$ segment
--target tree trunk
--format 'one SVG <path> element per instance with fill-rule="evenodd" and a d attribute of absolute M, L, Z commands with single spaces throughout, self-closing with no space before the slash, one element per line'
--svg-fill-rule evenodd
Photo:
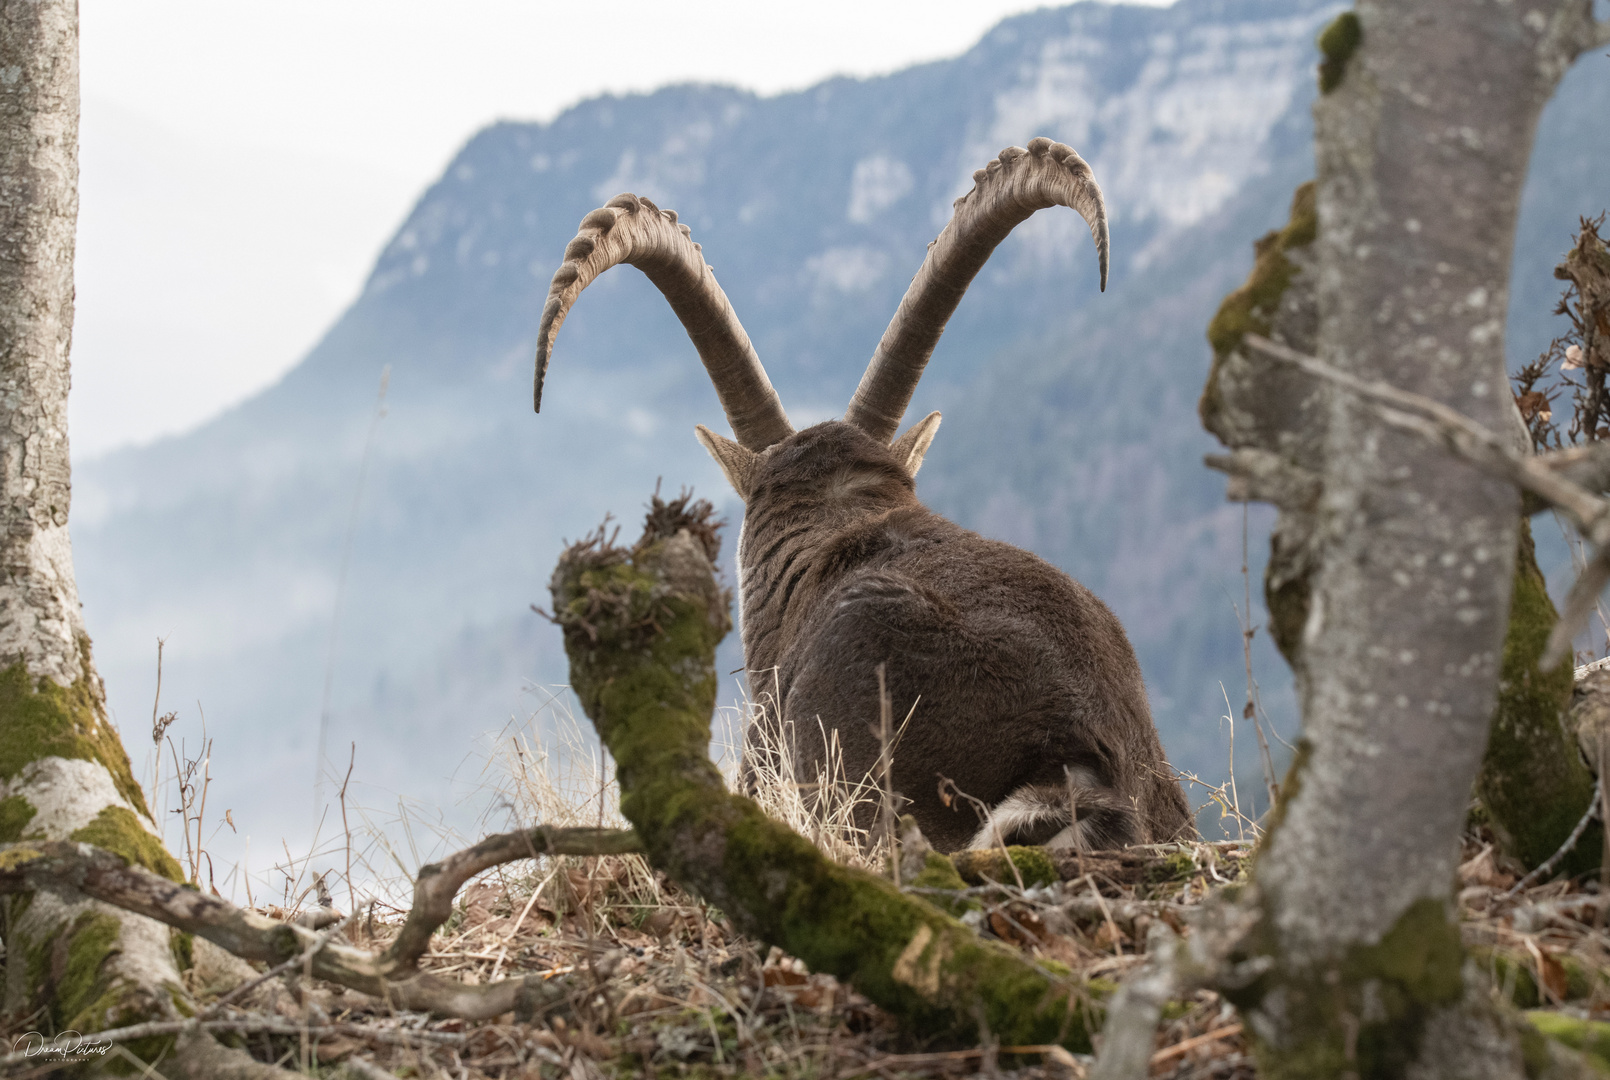
<path fill-rule="evenodd" d="M 1566 661 L 1551 671 L 1540 670 L 1540 657 L 1558 617 L 1536 560 L 1529 522 L 1522 520 L 1497 704 L 1476 789 L 1481 809 L 1499 847 L 1530 870 L 1543 864 L 1559 850 L 1595 798 L 1594 778 L 1564 720 L 1573 692 L 1573 666 Z M 1600 865 L 1603 847 L 1603 826 L 1595 821 L 1557 865 L 1558 872 L 1571 875 L 1592 871 Z"/>
<path fill-rule="evenodd" d="M 178 881 L 180 868 L 164 848 L 118 734 L 106 718 L 103 688 L 93 667 L 76 591 L 68 529 L 70 474 L 67 432 L 68 357 L 73 313 L 73 264 L 77 206 L 78 56 L 76 4 L 70 0 L 3 0 L 0 4 L 0 561 L 0 839 L 85 840 Z M 6 899 L 0 909 L 5 945 L 4 1014 L 40 1029 L 94 1031 L 146 1019 L 177 1019 L 190 1009 L 176 958 L 189 944 L 158 923 L 97 902 L 43 892 Z M 172 1050 L 171 1036 L 132 1048 L 148 1061 Z M 190 1073 L 183 1055 L 163 1066 L 171 1077 Z M 249 1074 L 284 1075 L 237 1059 Z"/>
<path fill-rule="evenodd" d="M 1369 405 L 1346 393 L 1328 392 L 1311 589 L 1301 633 L 1303 737 L 1277 816 L 1257 863 L 1249 905 L 1257 918 L 1242 951 L 1267 966 L 1254 981 L 1229 990 L 1256 1034 L 1264 1071 L 1277 1076 L 1521 1076 L 1524 1032 L 1465 983 L 1451 891 L 1458 842 L 1494 708 L 1510 598 L 1520 505 L 1515 489 L 1382 424 Z M 1414 5 L 1365 0 L 1321 36 L 1323 96 L 1316 105 L 1318 239 L 1315 244 L 1319 357 L 1345 371 L 1432 397 L 1499 431 L 1511 422 L 1503 336 L 1512 236 L 1536 120 L 1561 73 L 1596 34 L 1587 2 L 1563 0 L 1532 6 L 1428 0 Z"/>

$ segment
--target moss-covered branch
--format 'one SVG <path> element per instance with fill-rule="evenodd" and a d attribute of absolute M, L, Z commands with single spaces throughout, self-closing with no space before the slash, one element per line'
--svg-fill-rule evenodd
<path fill-rule="evenodd" d="M 803 837 L 765 816 L 752 801 L 728 793 L 707 751 L 716 692 L 715 647 L 729 629 L 728 597 L 716 584 L 712 566 L 716 546 L 705 508 L 681 516 L 653 513 L 643 538 L 631 549 L 613 547 L 599 534 L 563 553 L 552 581 L 553 610 L 564 631 L 573 687 L 617 763 L 623 812 L 636 828 L 654 865 L 725 912 L 739 930 L 801 959 L 814 970 L 838 976 L 922 1033 L 976 1038 L 982 1022 L 1001 1043 L 1089 1046 L 1092 988 L 1058 978 L 999 943 L 984 941 L 950 917 L 877 877 L 832 863 Z"/>

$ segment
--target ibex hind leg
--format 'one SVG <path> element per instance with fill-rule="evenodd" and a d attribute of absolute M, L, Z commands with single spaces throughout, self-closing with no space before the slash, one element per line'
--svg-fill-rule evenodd
<path fill-rule="evenodd" d="M 1024 784 L 990 810 L 989 815 L 968 846 L 977 850 L 1005 845 L 1036 845 L 1052 848 L 1107 850 L 1134 844 L 1140 839 L 1135 808 L 1109 788 L 1085 785 L 1076 780 L 1070 785 Z"/>

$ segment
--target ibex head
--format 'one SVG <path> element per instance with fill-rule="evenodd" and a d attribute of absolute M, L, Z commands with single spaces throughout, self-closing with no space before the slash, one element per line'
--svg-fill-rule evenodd
<path fill-rule="evenodd" d="M 895 440 L 895 433 L 936 344 L 971 281 L 1006 235 L 1037 210 L 1059 205 L 1071 207 L 1087 221 L 1096 243 L 1103 291 L 1108 273 L 1109 239 L 1104 201 L 1087 163 L 1069 146 L 1038 137 L 1026 149 L 1010 147 L 974 174 L 975 187 L 955 202 L 953 218 L 933 244 L 877 348 L 843 420 L 892 448 L 914 476 L 939 424 L 939 414 L 931 414 Z M 742 498 L 748 499 L 748 481 L 761 455 L 795 433 L 750 341 L 686 225 L 677 224 L 677 214 L 631 194 L 621 194 L 585 217 L 552 281 L 539 329 L 534 397 L 537 411 L 554 338 L 580 292 L 608 268 L 623 262 L 638 266 L 661 291 L 684 325 L 712 379 L 737 441 L 732 441 L 699 426 L 698 436 Z"/>
<path fill-rule="evenodd" d="M 1042 208 L 1067 205 L 1085 218 L 1095 240 L 1104 290 L 1110 240 L 1102 195 L 1086 163 L 1068 146 L 1040 137 L 989 162 L 929 251 L 880 342 L 843 418 L 796 432 L 721 287 L 676 214 L 628 193 L 587 215 L 554 277 L 539 329 L 535 394 L 538 407 L 552 343 L 570 307 L 587 285 L 616 263 L 636 264 L 662 292 L 683 323 L 714 383 L 735 439 L 698 427 L 696 433 L 747 506 L 737 558 L 746 667 L 773 700 L 763 717 L 773 741 L 790 725 L 798 765 L 821 764 L 831 737 L 852 780 L 869 771 L 881 750 L 865 728 L 879 710 L 877 687 L 885 679 L 896 713 L 917 717 L 894 751 L 893 779 L 931 843 L 945 851 L 973 842 L 1119 843 L 1169 839 L 1191 827 L 1185 799 L 1163 760 L 1135 656 L 1116 618 L 1087 590 L 1035 556 L 962 529 L 921 506 L 913 482 L 940 422 L 936 412 L 894 437 L 925 366 L 972 279 L 1014 227 Z M 939 776 L 996 809 L 982 833 L 939 792 Z"/>

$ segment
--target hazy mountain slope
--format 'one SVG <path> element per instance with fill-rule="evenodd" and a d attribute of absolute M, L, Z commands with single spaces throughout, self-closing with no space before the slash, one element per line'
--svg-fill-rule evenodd
<path fill-rule="evenodd" d="M 797 424 L 840 412 L 906 283 L 973 171 L 1003 146 L 1043 133 L 1073 143 L 1092 163 L 1112 206 L 1114 267 L 1107 295 L 1097 294 L 1092 243 L 1072 213 L 1042 213 L 1001 248 L 953 320 L 911 412 L 947 411 L 918 492 L 968 525 L 1030 545 L 1092 585 L 1130 625 L 1175 760 L 1206 772 L 1219 762 L 1217 681 L 1240 678 L 1240 644 L 1225 587 L 1239 597 L 1240 514 L 1199 460 L 1212 446 L 1193 416 L 1208 357 L 1202 330 L 1219 297 L 1246 272 L 1252 238 L 1283 219 L 1291 188 L 1312 170 L 1306 107 L 1312 95 L 1313 35 L 1331 4 L 1185 0 L 1168 10 L 1080 5 L 1008 19 L 964 56 L 867 81 L 839 80 L 775 99 L 698 85 L 582 103 L 547 125 L 499 123 L 475 135 L 385 248 L 361 297 L 284 381 L 190 435 L 81 466 L 73 521 L 81 591 L 115 712 L 132 738 L 151 703 L 156 635 L 169 637 L 163 699 L 178 708 L 200 698 L 216 741 L 214 771 L 247 831 L 273 838 L 305 829 L 341 557 L 382 365 L 392 373 L 359 507 L 332 666 L 329 757 L 358 741 L 358 778 L 439 801 L 475 737 L 536 704 L 520 687 L 564 679 L 558 634 L 534 614 L 559 549 L 612 511 L 631 521 L 658 476 L 735 505 L 690 430 L 722 415 L 693 350 L 658 294 L 630 268 L 602 277 L 565 324 L 539 417 L 529 411 L 531 351 L 546 283 L 581 215 L 623 189 L 678 209 L 708 254 Z M 1566 194 L 1595 151 L 1578 140 L 1551 159 Z M 1589 88 L 1610 106 L 1610 80 Z M 1282 671 L 1266 666 L 1275 699 Z"/>

